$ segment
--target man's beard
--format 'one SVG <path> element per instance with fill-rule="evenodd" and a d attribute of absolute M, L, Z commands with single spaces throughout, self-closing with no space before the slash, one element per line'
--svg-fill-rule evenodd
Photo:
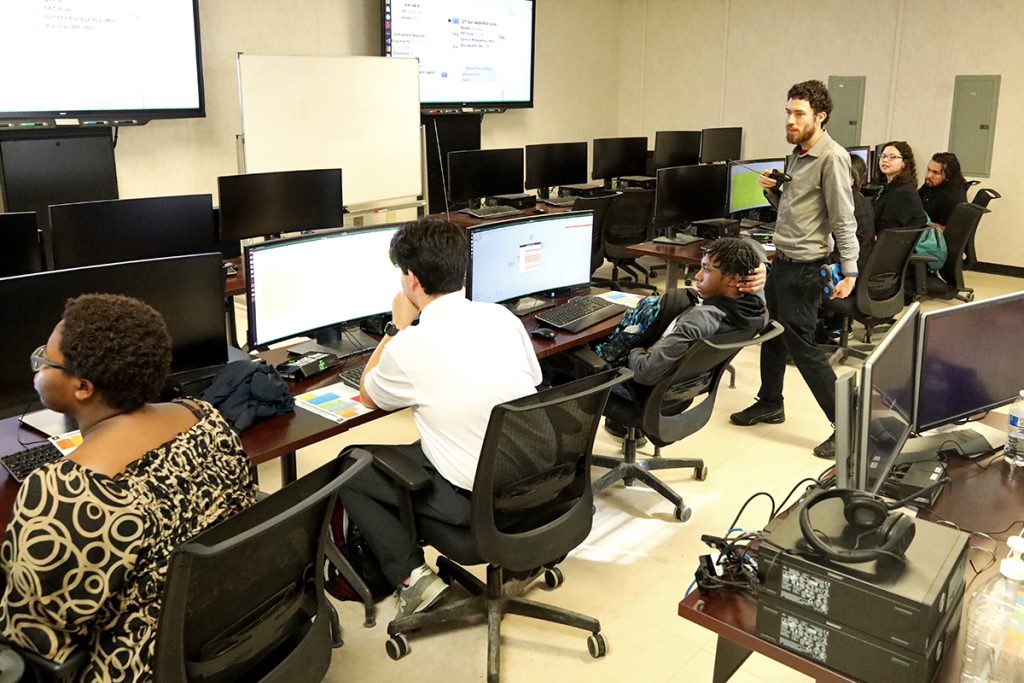
<path fill-rule="evenodd" d="M 802 131 L 799 130 L 793 133 L 787 130 L 787 141 L 791 144 L 801 144 L 811 139 L 815 131 L 813 126 Z"/>

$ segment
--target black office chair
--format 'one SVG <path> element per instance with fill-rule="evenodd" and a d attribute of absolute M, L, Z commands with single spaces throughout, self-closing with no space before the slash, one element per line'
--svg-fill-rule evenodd
<path fill-rule="evenodd" d="M 606 654 L 606 644 L 597 618 L 521 598 L 506 581 L 512 579 L 533 580 L 543 571 L 548 586 L 557 587 L 563 580 L 557 564 L 589 535 L 593 516 L 593 499 L 590 484 L 590 458 L 599 421 L 611 387 L 631 376 L 628 370 L 611 370 L 499 405 L 492 410 L 474 481 L 470 527 L 453 526 L 430 518 L 414 516 L 412 496 L 429 481 L 424 470 L 395 451 L 375 449 L 375 465 L 395 480 L 402 517 L 413 535 L 439 550 L 438 573 L 447 582 L 453 579 L 470 591 L 471 596 L 453 603 L 444 601 L 421 613 L 395 619 L 388 626 L 387 652 L 395 660 L 410 652 L 405 634 L 433 624 L 485 616 L 488 626 L 487 680 L 495 683 L 499 679 L 500 625 L 504 614 L 514 614 L 554 622 L 589 631 L 588 648 L 594 658 Z M 487 563 L 485 584 L 460 566 Z"/>
<path fill-rule="evenodd" d="M 986 188 L 981 188 L 975 194 L 971 202 L 986 209 L 991 200 L 1001 198 L 1001 194 L 994 189 Z M 971 270 L 977 265 L 977 259 L 975 245 L 975 235 L 972 234 L 967 244 L 965 252 L 964 269 Z M 977 184 L 979 181 L 969 181 L 968 185 Z"/>
<path fill-rule="evenodd" d="M 963 275 L 966 250 L 976 231 L 982 216 L 991 211 L 979 204 L 963 202 L 955 207 L 943 233 L 947 248 L 947 260 L 937 274 L 926 266 L 930 259 L 919 255 L 913 259 L 914 292 L 917 297 L 926 296 L 947 299 L 955 298 L 965 302 L 974 301 L 974 289 L 966 287 Z"/>
<path fill-rule="evenodd" d="M 329 522 L 337 490 L 373 461 L 367 451 L 355 451 L 348 467 L 336 459 L 177 547 L 170 558 L 152 667 L 153 680 L 163 682 L 228 683 L 238 681 L 268 683 L 322 680 L 329 666 L 332 648 L 341 646 L 341 628 L 336 612 L 324 593 L 324 568 L 329 549 L 337 550 L 329 536 Z M 71 683 L 89 658 L 86 649 L 78 649 L 61 665 L 28 651 L 17 649 L 40 683 Z M 362 582 L 339 552 L 329 556 L 351 582 Z"/>
<path fill-rule="evenodd" d="M 178 547 L 171 556 L 153 664 L 154 680 L 163 682 L 198 681 L 209 683 L 225 681 L 270 682 L 321 681 L 329 667 L 332 647 L 342 644 L 338 618 L 324 591 L 325 552 L 332 545 L 327 532 L 337 490 L 373 460 L 367 451 L 356 451 L 351 461 L 334 460 Z"/>
<path fill-rule="evenodd" d="M 618 279 L 618 272 L 620 268 L 634 279 L 626 287 L 649 290 L 656 293 L 657 288 L 650 284 L 650 273 L 637 263 L 637 257 L 629 254 L 624 250 L 628 247 L 651 239 L 653 209 L 655 190 L 634 190 L 618 194 L 613 198 L 604 222 L 602 233 L 603 245 L 605 258 L 613 264 L 611 281 L 626 283 Z M 645 281 L 639 281 L 641 272 Z"/>
<path fill-rule="evenodd" d="M 572 211 L 589 210 L 594 211 L 594 219 L 591 252 L 591 270 L 592 276 L 604 264 L 605 260 L 603 241 L 603 230 L 608 211 L 615 194 L 610 194 L 598 197 L 578 197 L 572 207 Z M 609 286 L 619 289 L 618 283 L 612 280 L 593 278 L 591 284 L 597 286 Z"/>
<path fill-rule="evenodd" d="M 882 231 L 859 274 L 854 292 L 844 299 L 827 299 L 823 302 L 822 313 L 841 318 L 841 331 L 838 343 L 830 357 L 830 363 L 836 365 L 851 356 L 864 360 L 869 354 L 871 348 L 855 348 L 850 345 L 850 336 L 853 320 L 860 322 L 865 328 L 863 340 L 869 346 L 874 328 L 889 321 L 902 310 L 907 303 L 905 295 L 905 278 L 918 239 L 926 227 L 894 228 Z"/>
<path fill-rule="evenodd" d="M 693 513 L 679 494 L 653 474 L 652 470 L 683 468 L 693 468 L 697 479 L 704 480 L 708 473 L 702 459 L 666 459 L 661 457 L 660 448 L 676 442 L 700 430 L 710 419 L 721 380 L 732 360 L 743 348 L 761 343 L 783 333 L 782 324 L 770 320 L 768 326 L 753 338 L 746 332 L 727 334 L 693 343 L 685 352 L 671 373 L 650 388 L 628 383 L 622 386 L 627 392 L 616 391 L 610 395 L 604 412 L 606 417 L 626 427 L 626 436 L 623 442 L 623 457 L 594 454 L 593 465 L 610 469 L 592 485 L 595 495 L 620 480 L 629 487 L 636 478 L 673 503 L 675 518 L 685 523 Z M 637 443 L 642 432 L 655 446 L 653 458 L 641 460 L 636 459 Z M 692 401 L 702 396 L 700 402 L 694 406 Z"/>
<path fill-rule="evenodd" d="M 42 240 L 37 225 L 35 212 L 19 212 L 15 213 L 0 213 L 0 242 L 4 246 L 0 251 L 0 277 L 8 277 L 38 272 L 43 270 Z"/>

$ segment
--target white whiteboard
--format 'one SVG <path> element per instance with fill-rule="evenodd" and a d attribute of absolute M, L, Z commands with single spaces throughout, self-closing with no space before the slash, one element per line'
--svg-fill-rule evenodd
<path fill-rule="evenodd" d="M 347 206 L 422 195 L 419 86 L 418 62 L 414 59 L 369 57 L 276 56 L 238 54 L 238 65 L 245 167 L 247 173 L 342 167 L 343 202 Z"/>

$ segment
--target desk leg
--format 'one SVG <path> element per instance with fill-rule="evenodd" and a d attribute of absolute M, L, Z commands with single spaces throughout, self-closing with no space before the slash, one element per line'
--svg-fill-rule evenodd
<path fill-rule="evenodd" d="M 282 487 L 293 482 L 297 479 L 297 474 L 296 453 L 293 451 L 285 454 L 280 457 L 281 471 L 281 483 Z"/>
<path fill-rule="evenodd" d="M 713 678 L 713 683 L 725 683 L 732 676 L 751 654 L 751 650 L 743 647 L 719 635 L 717 642 Z"/>
<path fill-rule="evenodd" d="M 679 276 L 679 264 L 671 260 L 667 260 L 666 281 L 666 291 L 676 289 L 678 285 Z"/>
<path fill-rule="evenodd" d="M 228 337 L 228 343 L 235 347 L 239 347 L 237 336 L 237 329 L 235 312 L 234 307 L 234 296 L 229 296 L 225 298 L 225 312 Z"/>

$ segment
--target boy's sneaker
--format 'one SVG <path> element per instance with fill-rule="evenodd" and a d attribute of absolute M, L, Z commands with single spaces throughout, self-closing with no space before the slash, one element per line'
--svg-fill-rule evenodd
<path fill-rule="evenodd" d="M 834 460 L 836 456 L 836 443 L 835 445 L 836 436 L 834 432 L 830 437 L 813 449 L 813 455 L 820 458 Z"/>
<path fill-rule="evenodd" d="M 742 426 L 751 426 L 759 423 L 776 424 L 785 422 L 785 413 L 782 405 L 770 404 L 760 400 L 745 409 L 730 416 L 730 421 L 734 424 Z"/>
<path fill-rule="evenodd" d="M 440 598 L 448 588 L 447 584 L 425 564 L 413 570 L 410 576 L 410 585 L 400 589 L 398 593 L 398 610 L 395 618 L 410 616 L 426 609 Z"/>

